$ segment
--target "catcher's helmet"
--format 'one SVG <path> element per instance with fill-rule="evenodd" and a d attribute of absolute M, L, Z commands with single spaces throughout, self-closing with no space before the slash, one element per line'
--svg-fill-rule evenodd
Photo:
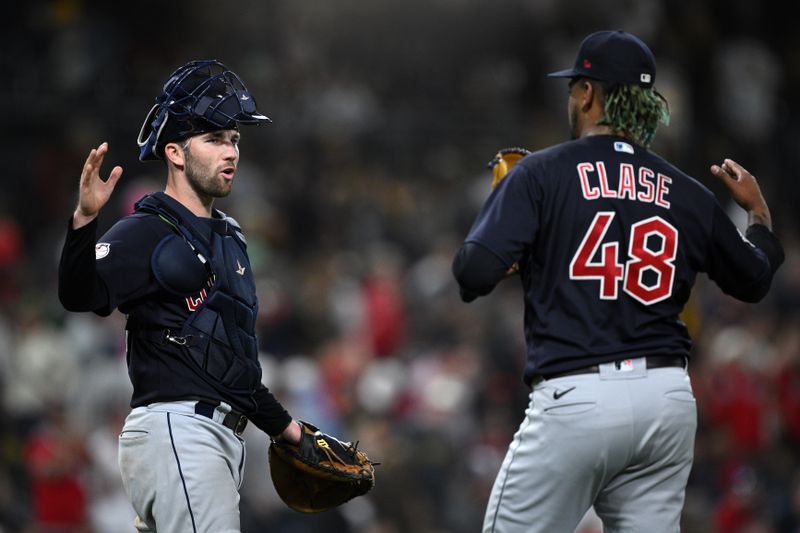
<path fill-rule="evenodd" d="M 201 60 L 187 63 L 176 70 L 164 85 L 162 94 L 156 98 L 156 102 L 147 115 L 140 130 L 137 141 L 140 150 L 139 159 L 143 161 L 163 158 L 163 148 L 169 142 L 177 142 L 197 134 L 223 129 L 237 128 L 239 124 L 258 124 L 262 122 L 271 122 L 269 118 L 258 112 L 254 98 L 237 75 L 217 60 Z"/>

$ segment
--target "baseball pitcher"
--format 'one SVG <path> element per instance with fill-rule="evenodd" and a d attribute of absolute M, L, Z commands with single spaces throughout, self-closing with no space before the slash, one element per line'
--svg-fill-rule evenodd
<path fill-rule="evenodd" d="M 531 389 L 529 406 L 499 471 L 486 509 L 484 533 L 571 533 L 592 505 L 603 522 L 605 532 L 678 533 L 686 485 L 692 463 L 697 410 L 687 370 L 691 344 L 686 327 L 679 318 L 698 272 L 705 272 L 726 293 L 745 302 L 758 302 L 768 292 L 774 273 L 783 261 L 783 249 L 772 232 L 769 210 L 754 177 L 730 158 L 710 168 L 750 217 L 746 235 L 739 233 L 711 192 L 703 185 L 649 149 L 659 124 L 668 121 L 668 106 L 654 87 L 657 66 L 649 47 L 637 37 L 622 31 L 601 31 L 584 38 L 573 67 L 549 75 L 569 80 L 568 118 L 573 140 L 532 153 L 517 150 L 501 151 L 494 161 L 495 185 L 454 260 L 453 270 L 465 302 L 490 292 L 500 280 L 518 274 L 524 291 L 524 316 L 527 356 L 523 379 Z"/>

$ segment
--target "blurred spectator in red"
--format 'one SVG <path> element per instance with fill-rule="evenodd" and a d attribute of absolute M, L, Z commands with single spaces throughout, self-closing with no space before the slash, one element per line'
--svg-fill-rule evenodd
<path fill-rule="evenodd" d="M 777 344 L 780 355 L 774 385 L 780 419 L 785 437 L 796 446 L 800 445 L 800 332 L 790 326 L 784 330 L 780 336 Z"/>
<path fill-rule="evenodd" d="M 22 258 L 22 238 L 18 224 L 13 219 L 0 215 L 0 303 L 12 303 L 17 296 L 20 286 L 17 272 L 17 268 Z"/>
<path fill-rule="evenodd" d="M 72 432 L 62 410 L 55 405 L 48 410 L 48 418 L 29 438 L 25 447 L 25 458 L 29 474 L 34 523 L 41 533 L 85 533 L 90 531 L 87 520 L 87 505 L 85 491 L 80 478 L 80 471 L 85 467 L 86 457 L 82 441 Z"/>
<path fill-rule="evenodd" d="M 761 526 L 761 520 L 759 514 L 761 507 L 760 495 L 756 475 L 753 469 L 746 465 L 740 465 L 733 474 L 726 491 L 714 512 L 714 533 L 745 533 L 765 531 Z"/>
<path fill-rule="evenodd" d="M 401 267 L 398 259 L 394 254 L 383 251 L 378 253 L 374 259 L 372 269 L 363 284 L 363 300 L 365 333 L 377 356 L 388 356 L 393 354 L 405 339 L 407 322 L 404 299 L 401 288 Z"/>
<path fill-rule="evenodd" d="M 712 356 L 718 358 L 713 372 L 707 376 L 707 381 L 698 397 L 699 406 L 707 416 L 710 423 L 724 429 L 730 443 L 732 453 L 736 456 L 747 455 L 761 450 L 767 443 L 767 426 L 769 410 L 769 391 L 764 375 L 752 360 L 759 358 L 768 359 L 768 347 L 764 345 L 765 340 L 753 335 L 744 327 L 729 326 L 718 331 L 710 347 Z"/>
<path fill-rule="evenodd" d="M 377 356 L 391 355 L 404 337 L 405 323 L 405 316 L 397 284 L 389 279 L 376 277 L 366 280 L 364 288 L 364 295 L 369 338 Z"/>

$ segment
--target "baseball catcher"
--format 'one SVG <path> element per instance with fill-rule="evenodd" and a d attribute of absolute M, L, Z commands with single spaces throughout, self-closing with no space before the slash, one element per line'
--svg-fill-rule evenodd
<path fill-rule="evenodd" d="M 135 526 L 139 532 L 240 532 L 239 495 L 246 455 L 242 434 L 250 422 L 274 440 L 284 463 L 272 469 L 280 495 L 291 505 L 306 510 L 323 510 L 368 491 L 373 481 L 372 465 L 363 453 L 294 419 L 262 381 L 256 325 L 259 309 L 255 278 L 242 226 L 213 205 L 232 191 L 240 161 L 240 143 L 244 127 L 271 122 L 257 108 L 255 98 L 236 74 L 216 59 L 187 62 L 171 74 L 144 121 L 137 139 L 140 161 L 162 161 L 166 175 L 164 190 L 147 194 L 134 204 L 134 209 L 98 238 L 99 217 L 123 171 L 116 165 L 104 181 L 99 170 L 110 147 L 105 142 L 89 153 L 80 178 L 78 203 L 68 226 L 59 269 L 59 297 L 66 310 L 107 316 L 117 309 L 126 316 L 126 359 L 133 389 L 131 408 L 119 437 L 119 463 L 122 482 L 136 515 Z M 329 485 L 322 488 L 313 482 L 315 470 L 326 473 Z M 355 484 L 347 477 L 359 464 L 364 472 Z M 302 462 L 306 470 L 297 469 L 295 460 Z"/>

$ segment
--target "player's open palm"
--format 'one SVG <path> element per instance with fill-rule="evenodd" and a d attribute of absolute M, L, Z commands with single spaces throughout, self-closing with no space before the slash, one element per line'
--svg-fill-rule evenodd
<path fill-rule="evenodd" d="M 765 204 L 760 188 L 754 176 L 736 162 L 730 159 L 725 159 L 721 165 L 711 165 L 711 172 L 723 182 L 728 188 L 734 200 L 743 208 L 749 212 L 755 210 L 762 208 Z"/>
<path fill-rule="evenodd" d="M 93 218 L 108 201 L 123 171 L 120 166 L 115 166 L 105 182 L 100 176 L 100 170 L 104 157 L 108 150 L 108 144 L 104 142 L 97 149 L 92 149 L 85 162 L 81 176 L 79 190 L 79 201 L 76 214 L 88 218 Z"/>

